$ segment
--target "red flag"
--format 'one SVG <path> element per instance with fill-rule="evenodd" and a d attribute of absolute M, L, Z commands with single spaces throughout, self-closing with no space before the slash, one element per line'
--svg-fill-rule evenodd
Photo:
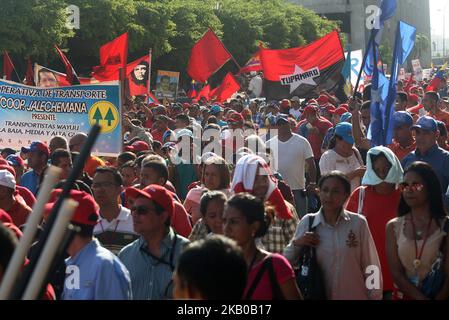
<path fill-rule="evenodd" d="M 242 74 L 243 73 L 248 73 L 252 71 L 261 71 L 263 70 L 260 58 L 260 51 L 261 50 L 257 51 L 243 67 L 239 70 L 238 75 Z"/>
<path fill-rule="evenodd" d="M 339 35 L 337 31 L 333 31 L 322 38 L 306 46 L 302 47 L 278 50 L 273 50 L 261 48 L 260 54 L 264 75 L 264 91 L 267 99 L 272 100 L 279 100 L 295 96 L 304 97 L 318 87 L 322 90 L 333 90 L 338 84 L 341 79 L 341 73 L 345 60 L 344 54 Z"/>
<path fill-rule="evenodd" d="M 210 28 L 199 41 L 193 46 L 190 57 L 187 71 L 191 78 L 198 82 L 205 83 L 209 77 L 217 71 L 232 57 L 220 40 Z"/>
<path fill-rule="evenodd" d="M 35 86 L 34 77 L 34 72 L 32 62 L 30 56 L 28 59 L 28 64 L 26 73 L 25 84 L 31 86 Z"/>
<path fill-rule="evenodd" d="M 149 85 L 150 63 L 150 55 L 146 55 L 128 64 L 126 68 L 126 92 L 127 96 L 132 96 L 145 95 L 149 92 L 148 83 Z"/>
<path fill-rule="evenodd" d="M 93 77 L 100 81 L 104 81 L 119 80 L 119 68 L 126 68 L 127 63 L 128 41 L 128 33 L 126 32 L 112 41 L 104 45 L 100 49 L 100 66 L 93 67 Z"/>
<path fill-rule="evenodd" d="M 17 75 L 14 65 L 7 51 L 5 49 L 4 53 L 3 66 L 3 75 L 7 81 L 8 80 L 18 82 L 20 82 L 20 80 Z"/>
<path fill-rule="evenodd" d="M 76 85 L 80 84 L 80 80 L 79 80 L 77 75 L 73 67 L 70 62 L 64 54 L 59 48 L 56 44 L 55 47 L 63 62 L 65 66 L 66 72 L 66 80 L 72 85 Z"/>
<path fill-rule="evenodd" d="M 197 100 L 199 101 L 202 97 L 206 98 L 206 100 L 210 101 L 210 93 L 211 93 L 210 89 L 210 85 L 208 83 L 207 85 L 203 87 L 196 97 Z"/>
<path fill-rule="evenodd" d="M 223 80 L 222 84 L 211 93 L 211 100 L 214 100 L 219 102 L 223 102 L 229 98 L 236 92 L 240 89 L 240 85 L 232 74 L 229 71 Z"/>

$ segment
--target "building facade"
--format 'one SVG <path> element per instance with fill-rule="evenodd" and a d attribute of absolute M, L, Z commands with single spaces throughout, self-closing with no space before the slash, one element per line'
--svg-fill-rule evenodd
<path fill-rule="evenodd" d="M 290 2 L 303 6 L 331 20 L 338 20 L 342 22 L 341 31 L 347 34 L 347 38 L 352 50 L 356 50 L 360 49 L 364 50 L 369 39 L 370 31 L 366 26 L 366 21 L 368 17 L 372 12 L 367 13 L 366 11 L 369 6 L 378 4 L 378 0 L 290 0 Z M 400 20 L 409 23 L 417 28 L 417 33 L 425 35 L 429 40 L 429 45 L 427 49 L 422 52 L 420 57 L 421 63 L 424 68 L 429 67 L 431 63 L 431 37 L 430 14 L 429 0 L 397 0 L 398 6 L 396 15 L 386 23 L 383 35 L 384 42 L 388 42 L 393 50 L 397 23 Z"/>

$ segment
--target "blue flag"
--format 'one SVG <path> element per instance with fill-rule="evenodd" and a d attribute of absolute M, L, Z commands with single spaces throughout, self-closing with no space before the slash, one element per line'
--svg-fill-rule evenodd
<path fill-rule="evenodd" d="M 384 116 L 386 113 L 386 103 L 388 96 L 388 91 L 390 82 L 383 73 L 383 70 L 379 70 L 379 68 L 373 68 L 373 74 L 371 92 L 371 108 L 370 106 L 371 120 L 367 137 L 371 140 L 371 144 L 374 148 L 374 146 L 383 145 L 385 140 L 384 121 Z M 378 52 L 378 47 L 374 42 L 374 49 L 373 56 L 377 56 Z M 377 59 L 374 59 L 375 64 L 377 64 Z"/>
<path fill-rule="evenodd" d="M 374 37 L 374 40 L 377 45 L 381 44 L 383 30 L 385 22 L 396 14 L 397 6 L 397 0 L 380 0 L 379 6 L 380 8 L 379 25 L 379 29 L 373 29 L 371 37 Z M 374 61 L 372 44 L 371 40 L 368 45 L 367 52 L 367 57 L 366 62 L 364 66 L 364 71 L 366 75 L 371 76 L 374 68 L 373 60 Z M 376 59 L 378 63 L 378 68 L 380 64 L 380 69 L 382 69 L 382 63 L 380 53 L 377 53 Z"/>
<path fill-rule="evenodd" d="M 384 129 L 386 133 L 383 145 L 391 144 L 393 135 L 393 126 L 391 125 L 395 107 L 395 103 L 397 95 L 397 85 L 400 68 L 406 61 L 414 47 L 417 28 L 399 20 L 396 34 L 395 47 L 393 53 L 393 59 L 391 67 L 391 75 L 387 100 L 386 103 Z"/>
<path fill-rule="evenodd" d="M 381 11 L 380 20 L 381 25 L 383 25 L 385 21 L 386 21 L 392 17 L 396 14 L 397 6 L 397 1 L 395 0 L 382 0 L 380 6 Z"/>

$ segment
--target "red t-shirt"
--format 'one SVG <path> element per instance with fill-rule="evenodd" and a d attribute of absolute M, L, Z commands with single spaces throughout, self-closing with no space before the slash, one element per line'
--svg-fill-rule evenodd
<path fill-rule="evenodd" d="M 346 210 L 354 212 L 358 212 L 359 192 L 361 188 L 365 188 L 365 192 L 362 210 L 362 214 L 366 217 L 371 234 L 375 243 L 381 265 L 383 280 L 383 284 L 384 291 L 393 291 L 393 280 L 388 265 L 386 254 L 386 224 L 392 219 L 397 217 L 398 206 L 400 201 L 401 193 L 399 190 L 395 190 L 392 194 L 386 195 L 377 194 L 372 186 L 367 187 L 358 187 L 351 195 L 346 207 Z"/>
<path fill-rule="evenodd" d="M 286 258 L 279 254 L 271 254 L 274 272 L 276 276 L 277 283 L 281 286 L 288 281 L 295 278 L 294 272 L 290 264 Z M 266 269 L 257 286 L 249 300 L 273 300 L 273 290 L 268 271 L 268 269 Z M 244 296 L 246 296 L 247 292 L 252 286 L 253 282 L 262 266 L 268 256 L 253 266 L 248 275 L 247 284 L 245 290 Z"/>

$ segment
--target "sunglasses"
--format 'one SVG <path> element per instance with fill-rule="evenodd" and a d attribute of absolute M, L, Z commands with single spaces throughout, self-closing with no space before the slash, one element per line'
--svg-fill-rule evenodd
<path fill-rule="evenodd" d="M 407 191 L 410 192 L 419 192 L 423 190 L 424 186 L 423 184 L 419 183 L 415 183 L 409 184 L 405 182 L 399 184 L 399 188 L 401 192 Z"/>
<path fill-rule="evenodd" d="M 138 215 L 145 215 L 152 211 L 148 207 L 144 206 L 134 206 L 130 208 L 131 213 L 134 213 Z"/>

